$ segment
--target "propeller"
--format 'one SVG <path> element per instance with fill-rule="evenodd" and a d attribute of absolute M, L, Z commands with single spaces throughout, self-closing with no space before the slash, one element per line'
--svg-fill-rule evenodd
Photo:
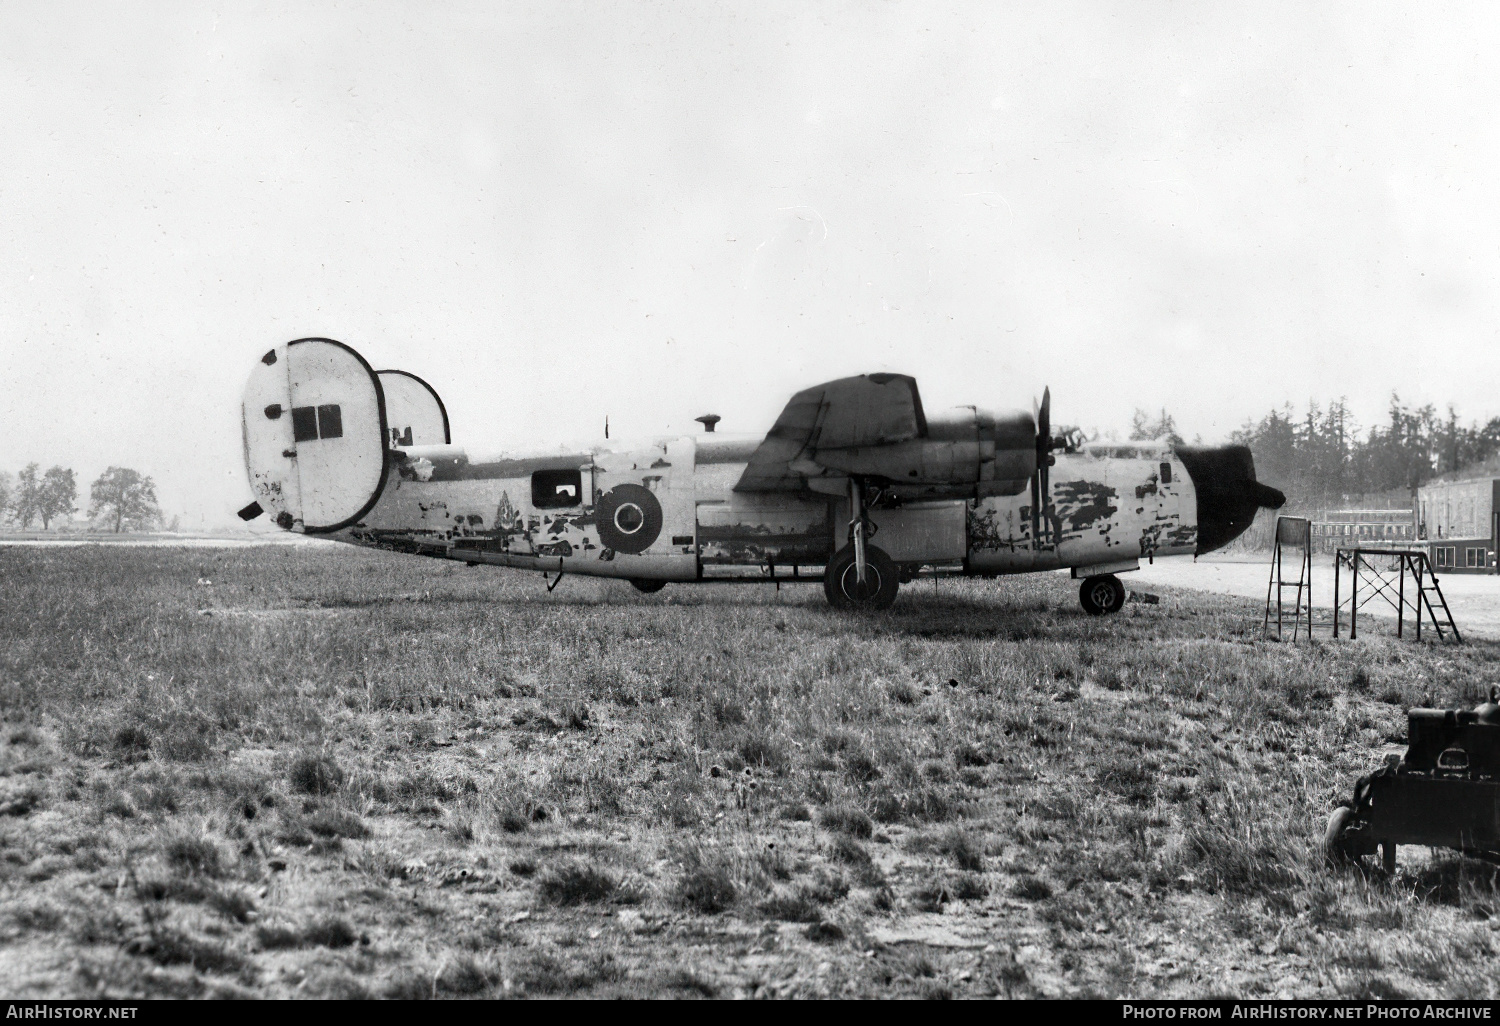
<path fill-rule="evenodd" d="M 1036 468 L 1031 480 L 1033 535 L 1034 544 L 1041 539 L 1042 512 L 1044 503 L 1050 503 L 1050 466 L 1052 459 L 1050 452 L 1051 447 L 1050 416 L 1050 388 L 1045 386 L 1040 406 L 1034 408 L 1036 424 Z M 1048 533 L 1050 536 L 1050 519 L 1048 519 Z"/>

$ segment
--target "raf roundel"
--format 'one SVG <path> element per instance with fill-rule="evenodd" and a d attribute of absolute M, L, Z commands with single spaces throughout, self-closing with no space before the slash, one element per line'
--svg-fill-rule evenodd
<path fill-rule="evenodd" d="M 662 509 L 655 495 L 648 489 L 639 485 L 623 484 L 617 486 L 602 496 L 596 508 L 596 520 L 600 540 L 607 547 L 621 553 L 637 554 L 644 551 L 659 538 L 663 522 Z"/>

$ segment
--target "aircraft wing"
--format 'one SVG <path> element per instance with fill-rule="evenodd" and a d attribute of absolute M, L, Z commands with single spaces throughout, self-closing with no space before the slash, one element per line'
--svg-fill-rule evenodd
<path fill-rule="evenodd" d="M 839 451 L 864 450 L 897 445 L 927 436 L 927 425 L 915 379 L 905 375 L 880 373 L 839 379 L 795 393 L 749 461 L 735 491 L 795 491 L 807 488 L 807 477 L 840 473 L 832 456 Z"/>

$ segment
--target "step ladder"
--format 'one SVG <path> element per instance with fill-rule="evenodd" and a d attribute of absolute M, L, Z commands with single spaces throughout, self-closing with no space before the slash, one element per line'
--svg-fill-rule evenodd
<path fill-rule="evenodd" d="M 1308 518 L 1277 516 L 1275 543 L 1269 578 L 1263 626 L 1263 637 L 1269 637 L 1274 595 L 1276 639 L 1282 641 L 1286 614 L 1285 595 L 1288 590 L 1294 591 L 1292 641 L 1296 641 L 1305 622 L 1308 639 L 1312 637 L 1313 618 L 1312 609 L 1312 565 L 1311 522 Z M 1285 572 L 1284 552 L 1290 549 L 1298 567 L 1295 580 L 1288 579 Z"/>
<path fill-rule="evenodd" d="M 1418 596 L 1416 618 L 1417 640 L 1421 639 L 1422 607 L 1425 607 L 1440 641 L 1445 639 L 1444 622 L 1456 641 L 1462 640 L 1440 587 L 1437 576 L 1432 568 L 1426 552 L 1421 551 L 1408 556 L 1413 562 L 1412 568 L 1418 584 Z M 1402 617 L 1398 617 L 1398 638 L 1401 634 Z M 1438 615 L 1439 608 L 1442 614 L 1441 621 Z"/>

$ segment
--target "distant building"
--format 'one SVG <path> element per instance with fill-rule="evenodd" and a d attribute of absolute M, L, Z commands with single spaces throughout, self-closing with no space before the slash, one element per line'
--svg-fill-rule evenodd
<path fill-rule="evenodd" d="M 1429 549 L 1433 567 L 1453 572 L 1496 573 L 1496 549 L 1500 534 L 1500 479 L 1487 477 L 1468 480 L 1433 482 L 1419 488 L 1417 499 L 1418 539 Z"/>
<path fill-rule="evenodd" d="M 1369 547 L 1409 547 L 1416 539 L 1416 525 L 1412 509 L 1348 509 L 1317 511 L 1312 518 L 1312 538 L 1316 551 L 1331 553 L 1338 548 Z"/>

